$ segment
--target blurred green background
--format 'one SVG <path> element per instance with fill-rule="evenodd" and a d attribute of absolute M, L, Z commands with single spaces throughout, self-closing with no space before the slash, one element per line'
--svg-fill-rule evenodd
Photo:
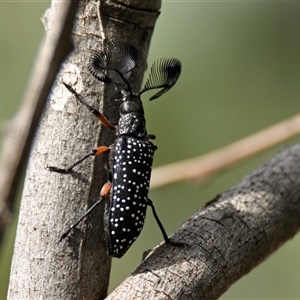
<path fill-rule="evenodd" d="M 299 95 L 300 91 L 300 3 L 295 2 L 201 1 L 164 1 L 161 14 L 153 38 L 149 59 L 149 65 L 155 59 L 166 56 L 174 56 L 180 58 L 183 64 L 183 71 L 180 79 L 174 88 L 162 98 L 153 102 L 144 101 L 149 132 L 156 134 L 158 149 L 155 159 L 156 166 L 200 155 L 223 146 L 291 116 L 300 111 Z M 0 57 L 1 61 L 0 76 L 0 112 L 1 144 L 6 122 L 14 115 L 20 103 L 39 45 L 44 33 L 40 18 L 51 1 L 18 1 L 4 2 L 0 1 Z M 223 172 L 202 186 L 191 183 L 183 183 L 152 191 L 150 197 L 154 202 L 159 215 L 168 233 L 171 233 L 187 219 L 192 213 L 217 194 L 229 188 L 264 161 L 273 156 L 281 146 L 279 146 Z M 293 240 L 288 242 L 266 261 L 231 287 L 220 299 L 300 299 L 300 263 L 298 257 L 300 246 L 300 237 L 296 236 Z M 123 258 L 113 260 L 110 290 L 114 288 L 138 265 L 143 251 L 152 247 L 161 241 L 162 237 L 151 213 L 149 213 L 143 232 L 137 241 Z M 0 254 L 0 298 L 5 300 L 13 245 L 15 225 L 10 228 Z M 299 139 L 294 139 L 284 145 L 295 143 Z"/>

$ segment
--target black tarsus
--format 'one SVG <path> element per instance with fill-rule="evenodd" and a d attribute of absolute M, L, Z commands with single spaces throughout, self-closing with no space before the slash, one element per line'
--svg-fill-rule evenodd
<path fill-rule="evenodd" d="M 100 113 L 100 111 L 91 106 L 84 100 L 82 96 L 75 91 L 72 87 L 64 82 L 62 82 L 67 89 L 75 96 L 77 100 L 87 108 L 88 108 L 88 110 L 98 118 L 102 124 L 108 128 L 113 129 L 111 130 L 116 130 L 115 125 L 111 124 L 111 122 L 104 117 L 104 115 Z"/>
<path fill-rule="evenodd" d="M 91 106 L 84 100 L 83 100 L 82 96 L 75 91 L 72 87 L 64 82 L 62 82 L 64 85 L 69 91 L 70 92 L 76 97 L 78 101 L 86 107 L 87 107 L 89 111 L 95 115 L 97 117 L 99 116 L 100 112 L 96 109 Z"/>
<path fill-rule="evenodd" d="M 156 221 L 161 231 L 164 238 L 166 244 L 170 244 L 170 240 L 167 235 L 165 230 L 157 214 L 154 206 L 152 201 L 149 198 L 147 204 L 147 205 L 151 207 L 152 209 L 153 214 Z"/>
<path fill-rule="evenodd" d="M 52 172 L 55 172 L 63 174 L 69 174 L 73 169 L 76 166 L 88 158 L 88 157 L 93 156 L 95 155 L 96 151 L 97 150 L 93 150 L 87 154 L 68 167 L 66 168 L 60 168 L 52 166 L 48 166 L 47 169 Z"/>
<path fill-rule="evenodd" d="M 187 246 L 187 244 L 185 243 L 175 242 L 171 240 L 170 239 L 167 235 L 165 230 L 156 212 L 153 202 L 148 198 L 148 200 L 147 205 L 151 207 L 153 214 L 154 217 L 162 233 L 163 237 L 165 241 L 165 244 L 170 245 L 181 248 Z"/>
<path fill-rule="evenodd" d="M 85 218 L 100 204 L 102 203 L 105 198 L 105 196 L 100 196 L 100 199 L 95 203 L 86 211 L 84 215 L 79 218 L 76 222 L 72 224 L 68 230 L 62 234 L 59 240 L 59 242 L 66 238 L 74 227 L 75 227 Z"/>

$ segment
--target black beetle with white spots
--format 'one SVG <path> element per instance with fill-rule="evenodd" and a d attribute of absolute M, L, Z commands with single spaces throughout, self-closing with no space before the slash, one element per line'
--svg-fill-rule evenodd
<path fill-rule="evenodd" d="M 124 255 L 139 235 L 143 227 L 146 214 L 147 205 L 151 207 L 155 218 L 160 228 L 166 243 L 171 243 L 157 215 L 152 202 L 148 197 L 148 193 L 153 159 L 156 147 L 150 140 L 156 137 L 147 133 L 143 107 L 141 100 L 141 94 L 152 89 L 160 89 L 150 100 L 158 98 L 175 84 L 181 72 L 181 62 L 175 58 L 165 58 L 157 61 L 152 65 L 149 77 L 143 89 L 137 94 L 133 93 L 130 84 L 131 75 L 138 59 L 138 50 L 133 46 L 124 42 L 111 42 L 105 49 L 98 51 L 92 56 L 89 66 L 90 73 L 101 82 L 115 82 L 108 74 L 112 72 L 119 78 L 125 87 L 120 90 L 119 122 L 116 126 L 110 123 L 100 112 L 89 105 L 70 85 L 63 83 L 65 87 L 107 127 L 116 131 L 116 140 L 111 146 L 101 146 L 93 150 L 67 168 L 47 167 L 50 171 L 65 174 L 70 174 L 73 168 L 89 157 L 104 153 L 109 151 L 109 181 L 102 187 L 99 200 L 61 236 L 60 240 L 64 239 L 78 223 L 82 221 L 91 211 L 106 199 L 109 199 L 109 239 L 108 252 L 111 256 L 120 258 Z"/>

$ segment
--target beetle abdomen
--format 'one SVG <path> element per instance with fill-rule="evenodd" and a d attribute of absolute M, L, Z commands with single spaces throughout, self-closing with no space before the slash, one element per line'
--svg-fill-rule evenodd
<path fill-rule="evenodd" d="M 128 249 L 139 235 L 143 227 L 146 214 L 150 178 L 154 152 L 156 148 L 151 142 L 134 138 L 121 135 L 114 144 L 112 170 L 112 182 L 109 224 L 110 228 L 110 245 L 109 254 L 119 258 L 124 255 Z"/>

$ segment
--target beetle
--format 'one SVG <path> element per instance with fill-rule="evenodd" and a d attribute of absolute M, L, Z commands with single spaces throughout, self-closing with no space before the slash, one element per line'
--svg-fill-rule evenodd
<path fill-rule="evenodd" d="M 177 81 L 181 72 L 181 62 L 176 58 L 164 58 L 157 61 L 152 65 L 149 77 L 143 89 L 137 94 L 132 91 L 130 82 L 132 73 L 138 59 L 138 50 L 130 44 L 123 42 L 111 42 L 108 49 L 97 51 L 91 58 L 88 68 L 91 74 L 98 80 L 102 82 L 113 82 L 112 78 L 108 75 L 108 71 L 116 73 L 126 87 L 120 89 L 119 106 L 119 120 L 117 126 L 113 125 L 109 120 L 96 109 L 90 106 L 70 85 L 63 83 L 66 88 L 76 97 L 78 101 L 90 110 L 101 122 L 106 127 L 116 132 L 116 138 L 113 144 L 109 146 L 101 146 L 93 150 L 67 168 L 48 167 L 49 171 L 65 174 L 69 174 L 76 166 L 89 157 L 109 152 L 109 181 L 102 186 L 99 200 L 88 209 L 84 215 L 80 218 L 61 236 L 60 240 L 66 238 L 72 229 L 96 208 L 105 199 L 109 199 L 108 238 L 108 254 L 114 257 L 121 258 L 127 251 L 139 235 L 143 227 L 146 214 L 147 206 L 150 206 L 166 243 L 171 243 L 156 213 L 153 203 L 148 197 L 149 186 L 154 153 L 157 148 L 150 140 L 156 137 L 147 133 L 145 116 L 141 98 L 143 93 L 153 89 L 161 89 L 149 99 L 154 100 L 169 90 Z"/>

